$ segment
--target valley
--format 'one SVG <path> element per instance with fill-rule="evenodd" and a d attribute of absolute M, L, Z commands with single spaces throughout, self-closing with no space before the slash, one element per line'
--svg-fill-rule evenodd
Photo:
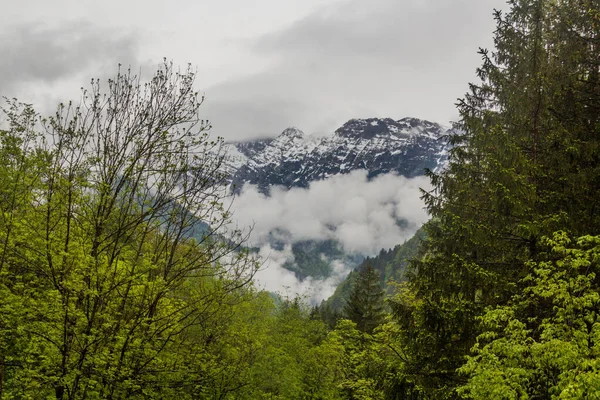
<path fill-rule="evenodd" d="M 0 400 L 130 400 L 565 400 L 600 399 L 600 2 L 587 0 L 481 0 L 473 1 L 319 0 L 144 3 L 143 7 L 113 0 L 73 4 L 33 0 L 29 5 L 13 2 L 2 8 L 3 33 L 0 37 L 0 293 Z M 181 67 L 166 58 L 149 66 L 159 53 L 199 62 Z"/>

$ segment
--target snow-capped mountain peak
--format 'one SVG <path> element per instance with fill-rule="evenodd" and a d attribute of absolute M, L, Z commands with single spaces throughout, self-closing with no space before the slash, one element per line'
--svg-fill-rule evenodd
<path fill-rule="evenodd" d="M 259 186 L 262 191 L 267 192 L 272 185 L 279 185 L 288 187 L 307 187 L 312 181 L 324 179 L 332 175 L 347 173 L 356 169 L 367 169 L 370 178 L 385 173 L 393 172 L 409 177 L 423 175 L 425 168 L 437 169 L 446 157 L 446 144 L 442 137 L 448 131 L 439 124 L 414 118 L 405 118 L 398 120 L 387 118 L 369 118 L 365 119 L 351 119 L 331 135 L 318 137 L 305 135 L 300 129 L 293 127 L 288 128 L 275 138 L 256 141 L 232 143 L 238 153 L 248 158 L 235 172 L 232 180 L 234 191 L 240 191 L 244 183 L 251 183 Z"/>
<path fill-rule="evenodd" d="M 295 140 L 300 140 L 304 139 L 305 135 L 304 132 L 299 129 L 295 127 L 290 127 L 286 129 L 275 139 L 278 140 L 284 140 L 286 139 L 294 141 Z"/>

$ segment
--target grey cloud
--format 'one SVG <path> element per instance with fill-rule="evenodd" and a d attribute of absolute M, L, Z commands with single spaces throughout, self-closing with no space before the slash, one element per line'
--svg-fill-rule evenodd
<path fill-rule="evenodd" d="M 494 24 L 492 13 L 494 7 L 502 7 L 505 0 L 375 0 L 369 2 L 350 0 L 319 10 L 283 30 L 266 35 L 248 45 L 256 54 L 274 61 L 266 71 L 208 88 L 205 113 L 219 132 L 230 139 L 275 135 L 289 125 L 295 125 L 308 132 L 331 131 L 350 118 L 376 116 L 399 118 L 406 116 L 414 116 L 446 124 L 457 116 L 453 103 L 468 89 L 468 82 L 475 79 L 474 70 L 481 63 L 476 49 L 490 46 Z M 243 109 L 253 110 L 250 116 L 238 112 Z"/>
<path fill-rule="evenodd" d="M 280 251 L 273 249 L 270 245 L 265 245 L 260 250 L 259 254 L 263 260 L 263 266 L 255 276 L 255 282 L 259 288 L 275 293 L 278 293 L 288 297 L 300 296 L 307 299 L 313 304 L 318 304 L 323 300 L 329 298 L 334 292 L 336 288 L 344 279 L 355 266 L 345 265 L 341 260 L 333 260 L 331 263 L 332 271 L 331 276 L 325 279 L 316 279 L 309 277 L 301 281 L 297 279 L 294 273 L 284 268 L 283 265 L 289 261 L 293 261 L 293 257 L 291 246 L 287 245 Z"/>
<path fill-rule="evenodd" d="M 220 90 L 221 96 L 213 96 L 217 91 L 209 91 L 201 110 L 202 117 L 211 121 L 213 127 L 212 134 L 224 136 L 228 139 L 244 139 L 250 137 L 262 138 L 281 132 L 288 126 L 293 125 L 295 120 L 306 111 L 306 105 L 290 97 L 278 98 L 271 96 L 266 96 L 262 98 L 253 91 L 246 90 L 239 92 L 237 87 L 229 88 L 224 87 Z"/>
<path fill-rule="evenodd" d="M 0 94 L 13 96 L 20 86 L 33 83 L 52 84 L 63 79 L 68 79 L 83 72 L 91 74 L 109 67 L 113 70 L 119 62 L 124 64 L 135 63 L 136 58 L 137 36 L 131 33 L 118 35 L 110 31 L 85 22 L 80 21 L 63 24 L 57 27 L 51 27 L 40 24 L 27 24 L 5 27 L 0 38 Z"/>
<path fill-rule="evenodd" d="M 365 8 L 364 2 L 353 0 L 345 2 L 326 12 L 316 13 L 309 17 L 299 21 L 286 30 L 265 36 L 255 46 L 258 51 L 306 59 L 308 55 L 345 60 L 351 60 L 360 57 L 378 57 L 426 67 L 437 60 L 452 56 L 473 33 L 492 34 L 486 31 L 490 24 L 493 1 L 455 0 L 438 0 L 432 3 L 420 0 L 371 0 Z M 469 52 L 477 49 L 470 47 Z"/>
<path fill-rule="evenodd" d="M 245 185 L 240 195 L 233 203 L 234 219 L 242 226 L 254 226 L 251 239 L 252 245 L 263 246 L 269 242 L 269 232 L 280 231 L 289 233 L 290 241 L 335 239 L 350 253 L 376 254 L 381 248 L 391 247 L 411 237 L 414 233 L 428 217 L 420 197 L 420 188 L 429 188 L 429 179 L 425 177 L 408 178 L 391 174 L 383 175 L 369 181 L 365 170 L 356 170 L 348 174 L 332 176 L 328 180 L 312 182 L 308 189 L 294 188 L 289 190 L 273 187 L 269 196 L 262 195 L 253 185 Z M 404 226 L 399 226 L 398 221 L 404 221 Z"/>

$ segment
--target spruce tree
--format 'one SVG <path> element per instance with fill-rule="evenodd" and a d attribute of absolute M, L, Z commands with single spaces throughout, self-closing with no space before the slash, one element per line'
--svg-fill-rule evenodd
<path fill-rule="evenodd" d="M 480 329 L 477 322 L 486 309 L 506 304 L 523 289 L 523 278 L 529 274 L 531 262 L 541 261 L 546 255 L 540 243 L 555 231 L 564 230 L 574 235 L 597 234 L 600 229 L 600 211 L 597 194 L 600 190 L 600 87 L 598 76 L 600 62 L 599 7 L 597 2 L 533 0 L 511 0 L 507 14 L 496 11 L 495 51 L 479 50 L 484 62 L 478 70 L 479 84 L 470 84 L 470 92 L 458 103 L 461 119 L 450 139 L 453 146 L 449 167 L 442 173 L 430 175 L 434 189 L 423 196 L 433 220 L 425 226 L 428 237 L 417 261 L 413 262 L 409 286 L 411 294 L 402 294 L 392 301 L 392 308 L 405 333 L 405 345 L 411 359 L 407 364 L 417 382 L 427 389 L 428 396 L 455 397 L 454 389 L 464 379 L 455 372 L 473 345 Z"/>
<path fill-rule="evenodd" d="M 384 315 L 384 291 L 381 287 L 379 273 L 370 266 L 361 270 L 350 295 L 344 310 L 346 317 L 356 323 L 359 330 L 368 333 L 372 333 L 375 328 L 382 323 Z"/>

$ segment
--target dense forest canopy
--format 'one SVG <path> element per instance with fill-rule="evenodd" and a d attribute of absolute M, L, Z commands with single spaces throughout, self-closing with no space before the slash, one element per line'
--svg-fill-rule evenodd
<path fill-rule="evenodd" d="M 400 247 L 369 261 L 353 274 L 353 284 L 345 287 L 346 305 L 332 314 L 321 308 L 310 309 L 301 299 L 276 298 L 253 287 L 253 276 L 261 264 L 245 246 L 245 233 L 228 229 L 231 215 L 224 204 L 221 141 L 209 138 L 207 123 L 198 117 L 202 100 L 194 90 L 194 74 L 163 63 L 149 83 L 121 70 L 106 85 L 94 80 L 78 105 L 60 105 L 55 115 L 41 118 L 30 106 L 8 100 L 3 110 L 6 125 L 0 132 L 0 399 L 459 399 L 600 399 L 600 4 L 594 0 L 510 0 L 506 12 L 496 11 L 495 49 L 482 49 L 478 80 L 457 104 L 461 117 L 453 136 L 448 168 L 438 173 L 429 172 L 434 190 L 422 193 L 431 217 L 405 273 L 407 253 Z M 383 290 L 381 279 L 400 278 Z"/>

